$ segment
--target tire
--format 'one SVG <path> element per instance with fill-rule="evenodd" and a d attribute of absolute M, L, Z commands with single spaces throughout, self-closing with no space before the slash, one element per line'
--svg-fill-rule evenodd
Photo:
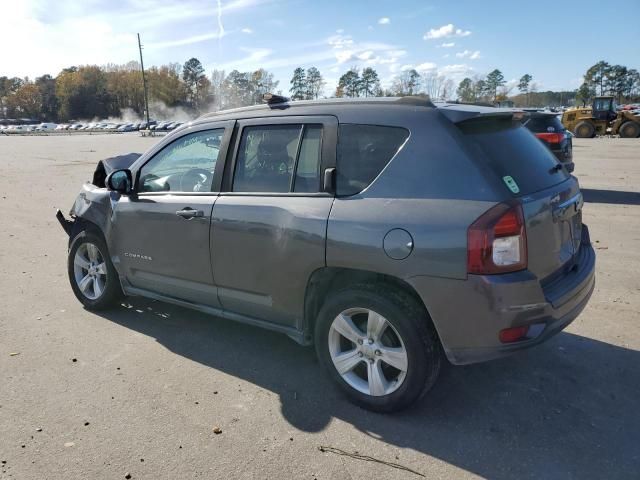
<path fill-rule="evenodd" d="M 621 138 L 636 138 L 640 136 L 640 124 L 632 121 L 627 121 L 623 123 L 619 129 L 619 134 Z"/>
<path fill-rule="evenodd" d="M 588 121 L 580 121 L 576 126 L 574 131 L 575 135 L 579 138 L 592 138 L 595 134 L 595 129 L 592 123 Z"/>
<path fill-rule="evenodd" d="M 315 329 L 315 345 L 318 358 L 333 379 L 352 402 L 366 409 L 378 412 L 391 412 L 405 409 L 423 396 L 434 384 L 441 368 L 442 354 L 440 343 L 430 318 L 422 305 L 400 290 L 384 285 L 357 285 L 330 295 L 319 312 Z M 341 365 L 343 373 L 339 373 L 337 365 Z M 382 326 L 377 335 L 375 326 Z M 368 324 L 371 335 L 366 332 Z M 370 343 L 368 338 L 372 338 L 374 342 Z"/>
<path fill-rule="evenodd" d="M 68 258 L 68 275 L 73 292 L 80 302 L 89 310 L 102 310 L 116 306 L 123 295 L 119 281 L 118 275 L 110 259 L 107 247 L 101 235 L 85 229 L 77 235 L 71 243 Z"/>

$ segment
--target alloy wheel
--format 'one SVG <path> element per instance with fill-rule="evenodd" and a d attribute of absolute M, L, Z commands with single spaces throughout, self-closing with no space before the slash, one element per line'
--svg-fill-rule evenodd
<path fill-rule="evenodd" d="M 87 298 L 91 300 L 96 300 L 102 295 L 106 287 L 107 277 L 107 268 L 104 257 L 98 247 L 94 243 L 85 242 L 80 245 L 76 251 L 74 258 L 74 277 L 79 290 Z"/>
<path fill-rule="evenodd" d="M 346 383 L 361 393 L 373 396 L 389 395 L 401 386 L 406 376 L 408 365 L 407 351 L 401 337 L 393 326 L 380 314 L 372 310 L 364 308 L 351 308 L 340 313 L 333 321 L 330 328 L 328 338 L 329 353 L 336 370 Z"/>

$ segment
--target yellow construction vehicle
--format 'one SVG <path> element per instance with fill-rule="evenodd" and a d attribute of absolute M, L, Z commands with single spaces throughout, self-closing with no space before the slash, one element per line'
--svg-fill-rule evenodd
<path fill-rule="evenodd" d="M 624 138 L 635 138 L 640 137 L 640 117 L 633 114 L 629 111 L 617 111 L 614 97 L 608 96 L 601 96 L 595 98 L 592 106 L 581 108 L 575 108 L 565 111 L 562 116 L 562 122 L 566 129 L 571 130 L 578 138 L 591 138 L 597 135 L 619 135 Z"/>

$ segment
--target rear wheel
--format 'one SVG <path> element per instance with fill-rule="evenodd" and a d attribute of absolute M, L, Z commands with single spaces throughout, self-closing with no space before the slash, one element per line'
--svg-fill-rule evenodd
<path fill-rule="evenodd" d="M 441 366 L 441 352 L 438 338 L 427 314 L 423 307 L 411 297 L 402 292 L 389 287 L 361 285 L 332 294 L 320 310 L 315 332 L 316 351 L 321 362 L 334 380 L 354 403 L 371 410 L 385 412 L 400 410 L 412 404 L 432 387 L 436 380 Z"/>
<path fill-rule="evenodd" d="M 117 273 L 111 262 L 106 245 L 102 237 L 90 231 L 82 231 L 72 240 L 68 258 L 68 274 L 72 289 L 77 298 L 89 310 L 100 310 L 115 306 L 122 296 L 122 292 Z"/>
<path fill-rule="evenodd" d="M 632 121 L 626 121 L 619 129 L 619 134 L 621 138 L 636 138 L 640 136 L 640 124 Z"/>
<path fill-rule="evenodd" d="M 592 123 L 587 121 L 582 121 L 577 124 L 574 132 L 577 137 L 582 138 L 592 138 L 595 133 L 595 129 Z"/>

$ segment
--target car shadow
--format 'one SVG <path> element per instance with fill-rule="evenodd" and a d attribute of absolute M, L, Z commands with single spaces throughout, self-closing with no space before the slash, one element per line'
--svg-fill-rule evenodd
<path fill-rule="evenodd" d="M 596 203 L 620 204 L 633 205 L 640 205 L 640 192 L 608 190 L 581 188 L 581 191 L 585 202 Z"/>
<path fill-rule="evenodd" d="M 640 369 L 640 352 L 569 333 L 561 333 L 545 344 L 498 361 L 462 367 L 446 367 L 434 389 L 414 407 L 400 413 L 385 415 L 368 412 L 350 404 L 333 385 L 316 360 L 313 349 L 299 346 L 286 336 L 147 299 L 131 298 L 121 308 L 101 313 L 107 319 L 135 331 L 154 338 L 171 352 L 267 389 L 279 396 L 282 416 L 295 428 L 308 432 L 317 432 L 325 428 L 334 417 L 347 422 L 365 434 L 397 447 L 424 453 L 485 478 L 501 479 L 524 478 L 633 478 L 640 472 Z M 350 445 L 332 445 L 349 450 Z"/>

